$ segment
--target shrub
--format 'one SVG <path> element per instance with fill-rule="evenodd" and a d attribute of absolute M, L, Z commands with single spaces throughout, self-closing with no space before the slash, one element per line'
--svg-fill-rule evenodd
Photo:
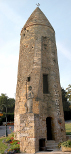
<path fill-rule="evenodd" d="M 13 144 L 8 150 L 9 153 L 11 151 L 20 152 L 20 145 L 18 144 Z"/>
<path fill-rule="evenodd" d="M 14 132 L 13 132 L 6 138 L 5 142 L 10 143 L 10 147 L 7 151 L 7 153 L 12 152 L 10 151 L 18 152 L 16 153 L 20 152 L 20 141 L 16 140 L 14 140 Z M 10 127 L 9 129 L 11 129 Z"/>
<path fill-rule="evenodd" d="M 59 149 L 61 146 L 62 142 L 59 142 L 58 145 Z"/>
<path fill-rule="evenodd" d="M 66 147 L 70 147 L 71 149 L 71 140 L 69 140 L 64 142 L 60 145 Z"/>
<path fill-rule="evenodd" d="M 11 133 L 6 139 L 5 141 L 8 143 L 10 143 L 10 140 L 11 142 L 14 138 L 14 133 Z"/>

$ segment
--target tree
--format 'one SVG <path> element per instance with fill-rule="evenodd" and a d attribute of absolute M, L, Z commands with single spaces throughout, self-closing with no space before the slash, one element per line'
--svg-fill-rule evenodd
<path fill-rule="evenodd" d="M 3 115 L 1 118 L 0 123 L 1 125 L 4 120 L 5 122 L 5 114 L 9 122 L 11 119 L 13 122 L 14 116 L 14 111 L 15 103 L 15 99 L 13 98 L 8 98 L 8 96 L 7 95 L 2 93 L 0 97 L 0 111 L 2 111 Z"/>
<path fill-rule="evenodd" d="M 2 93 L 0 97 L 0 109 L 2 109 L 4 113 L 5 109 L 6 106 L 8 109 L 8 112 L 10 111 L 9 108 L 10 109 L 14 108 L 15 104 L 15 99 L 13 98 L 8 98 L 8 96 L 7 95 Z M 11 111 L 12 113 L 12 110 Z"/>
<path fill-rule="evenodd" d="M 62 97 L 63 109 L 65 111 L 69 111 L 71 109 L 69 108 L 70 104 L 69 101 L 67 99 L 66 92 L 62 87 Z"/>
<path fill-rule="evenodd" d="M 2 93 L 0 97 L 0 109 L 2 109 L 3 111 L 4 105 L 7 106 L 8 106 L 8 97 L 6 96 L 7 95 Z"/>
<path fill-rule="evenodd" d="M 13 98 L 8 98 L 8 112 L 10 113 L 14 113 L 15 101 L 15 99 Z"/>
<path fill-rule="evenodd" d="M 70 83 L 66 89 L 66 96 L 70 102 L 71 100 L 71 85 Z"/>
<path fill-rule="evenodd" d="M 70 103 L 67 98 L 68 98 L 66 94 L 67 94 L 66 89 L 65 91 L 62 87 L 62 101 L 63 105 L 64 117 L 65 120 L 71 120 L 71 112 Z"/>

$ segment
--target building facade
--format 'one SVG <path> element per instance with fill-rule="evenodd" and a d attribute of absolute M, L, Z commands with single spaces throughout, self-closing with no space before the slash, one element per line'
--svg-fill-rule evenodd
<path fill-rule="evenodd" d="M 46 147 L 47 145 L 47 141 L 50 140 L 54 140 L 57 142 L 64 141 L 66 138 L 65 131 L 65 127 L 63 111 L 62 100 L 60 83 L 59 72 L 57 54 L 56 44 L 55 37 L 55 32 L 53 28 L 48 20 L 39 7 L 37 7 L 28 19 L 21 32 L 20 47 L 19 59 L 18 70 L 17 84 L 16 93 L 15 112 L 14 123 L 14 129 L 16 132 L 16 136 L 15 138 L 20 140 L 20 148 L 21 152 L 32 153 L 39 151 L 42 147 Z"/>

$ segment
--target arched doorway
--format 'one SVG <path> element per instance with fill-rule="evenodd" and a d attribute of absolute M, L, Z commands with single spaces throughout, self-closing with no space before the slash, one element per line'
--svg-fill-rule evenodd
<path fill-rule="evenodd" d="M 47 140 L 53 140 L 52 131 L 52 118 L 51 117 L 47 117 L 46 120 L 47 133 Z"/>

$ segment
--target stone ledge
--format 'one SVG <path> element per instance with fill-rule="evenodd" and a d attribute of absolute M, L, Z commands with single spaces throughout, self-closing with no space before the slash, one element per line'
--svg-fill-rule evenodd
<path fill-rule="evenodd" d="M 46 152 L 42 151 L 44 152 L 31 153 L 34 154 L 51 154 L 49 153 L 56 154 L 71 154 L 71 152 L 66 152 L 58 151 Z M 17 154 L 32 154 L 30 153 L 14 153 Z"/>

